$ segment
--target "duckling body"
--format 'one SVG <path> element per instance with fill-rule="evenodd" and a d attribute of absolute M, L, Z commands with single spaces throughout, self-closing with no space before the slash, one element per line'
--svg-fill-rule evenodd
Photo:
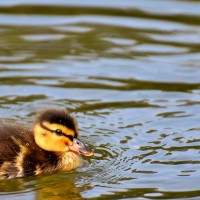
<path fill-rule="evenodd" d="M 83 160 L 80 154 L 83 154 L 89 156 L 93 155 L 93 151 L 90 149 L 78 139 L 78 129 L 75 121 L 66 111 L 51 109 L 52 110 L 47 110 L 40 114 L 33 128 L 17 125 L 0 124 L 0 179 L 5 179 L 25 177 L 32 175 L 37 175 L 49 173 L 57 171 L 69 171 L 74 169 L 83 165 Z"/>

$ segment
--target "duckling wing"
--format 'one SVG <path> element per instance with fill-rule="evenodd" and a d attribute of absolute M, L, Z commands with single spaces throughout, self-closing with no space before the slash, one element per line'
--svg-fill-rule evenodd
<path fill-rule="evenodd" d="M 30 145 L 31 147 L 31 143 L 34 143 L 33 137 L 33 133 L 29 130 L 26 128 L 15 125 L 10 124 L 10 125 L 1 124 L 0 127 L 0 174 L 0 178 L 10 178 L 19 177 L 23 176 L 23 161 L 29 150 L 28 146 Z"/>
<path fill-rule="evenodd" d="M 40 148 L 35 142 L 32 130 L 28 128 L 23 126 L 13 125 L 2 125 L 1 123 L 0 128 L 0 179 L 5 179 L 20 177 L 24 177 L 32 175 L 37 175 L 43 173 L 48 173 L 56 170 L 58 166 L 58 162 L 59 158 L 55 153 L 46 151 Z"/>

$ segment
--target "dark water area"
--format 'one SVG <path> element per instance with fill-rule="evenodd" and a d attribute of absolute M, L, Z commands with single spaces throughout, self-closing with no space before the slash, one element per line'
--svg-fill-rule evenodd
<path fill-rule="evenodd" d="M 45 0 L 39 1 L 10 0 L 0 2 L 0 117 L 13 119 L 20 122 L 30 123 L 34 118 L 38 110 L 48 106 L 67 108 L 77 119 L 80 129 L 80 137 L 96 151 L 92 158 L 83 158 L 88 161 L 88 165 L 71 172 L 53 174 L 42 176 L 11 180 L 0 180 L 0 199 L 38 199 L 55 200 L 72 199 L 200 199 L 200 67 L 200 2 L 189 0 L 150 0 L 130 1 L 99 0 L 85 2 L 81 1 L 69 1 L 59 0 L 54 2 Z"/>

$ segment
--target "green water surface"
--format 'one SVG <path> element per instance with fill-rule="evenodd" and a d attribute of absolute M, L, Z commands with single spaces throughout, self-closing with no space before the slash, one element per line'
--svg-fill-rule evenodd
<path fill-rule="evenodd" d="M 70 1 L 59 0 L 54 2 L 46 0 L 27 1 L 23 0 L 0 1 L 0 118 L 14 118 L 14 120 L 29 123 L 33 121 L 37 111 L 46 106 L 56 106 L 68 109 L 77 119 L 80 129 L 80 138 L 96 151 L 92 158 L 86 158 L 88 165 L 68 173 L 58 173 L 42 176 L 11 180 L 0 180 L 0 200 L 8 199 L 17 200 L 27 199 L 42 200 L 89 199 L 200 199 L 200 69 L 200 2 L 189 0 L 143 0 L 137 1 L 131 0 L 117 1 L 113 0 L 75 1 Z"/>

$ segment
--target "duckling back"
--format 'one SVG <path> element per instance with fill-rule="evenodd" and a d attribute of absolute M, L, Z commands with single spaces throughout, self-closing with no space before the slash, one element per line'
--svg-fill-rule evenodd
<path fill-rule="evenodd" d="M 59 158 L 55 153 L 46 151 L 38 147 L 34 140 L 33 132 L 28 128 L 16 125 L 8 125 L 2 124 L 4 125 L 0 125 L 0 143 L 1 141 L 0 148 L 0 179 L 4 179 L 24 177 L 31 175 L 37 175 L 41 173 L 46 173 L 54 171 L 58 168 L 58 164 Z"/>

